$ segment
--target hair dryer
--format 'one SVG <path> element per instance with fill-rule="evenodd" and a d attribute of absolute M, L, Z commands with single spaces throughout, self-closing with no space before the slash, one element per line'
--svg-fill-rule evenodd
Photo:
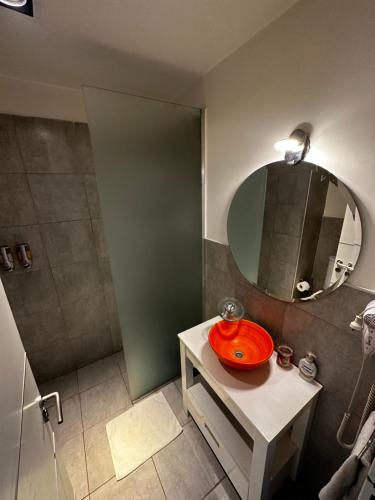
<path fill-rule="evenodd" d="M 356 316 L 355 320 L 350 323 L 351 330 L 361 331 L 362 335 L 362 351 L 363 357 L 360 371 L 347 411 L 344 416 L 337 433 L 337 440 L 342 447 L 349 449 L 353 448 L 360 431 L 363 425 L 367 419 L 369 414 L 375 406 L 375 382 L 373 383 L 364 409 L 362 415 L 359 427 L 354 440 L 351 444 L 343 441 L 343 436 L 351 419 L 352 408 L 361 386 L 370 357 L 375 353 L 375 300 L 369 303 L 361 314 Z"/>

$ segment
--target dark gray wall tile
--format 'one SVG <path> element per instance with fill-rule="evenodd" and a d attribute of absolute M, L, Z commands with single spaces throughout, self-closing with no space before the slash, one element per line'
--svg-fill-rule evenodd
<path fill-rule="evenodd" d="M 48 135 L 48 131 L 45 132 L 43 127 L 41 119 L 29 117 L 15 117 L 19 145 L 25 164 L 27 170 L 35 168 L 35 171 L 44 171 L 48 172 L 50 163 L 48 155 L 48 151 L 43 136 Z"/>
<path fill-rule="evenodd" d="M 92 219 L 97 219 L 101 218 L 101 213 L 99 196 L 97 186 L 96 179 L 95 175 L 84 175 L 84 182 L 88 201 L 90 213 Z"/>
<path fill-rule="evenodd" d="M 63 314 L 68 336 L 72 338 L 87 335 L 91 332 L 97 333 L 109 327 L 109 321 L 107 313 L 107 308 L 103 292 L 102 293 L 86 297 L 63 305 Z"/>
<path fill-rule="evenodd" d="M 236 284 L 236 297 L 243 303 L 248 319 L 260 323 L 272 336 L 276 345 L 279 344 L 282 333 L 283 324 L 286 307 L 286 303 L 272 298 L 262 293 L 243 279 Z"/>
<path fill-rule="evenodd" d="M 214 268 L 206 264 L 205 271 L 205 304 L 204 311 L 205 319 L 208 319 L 214 316 L 218 315 L 218 304 L 221 299 L 225 297 L 231 297 L 235 295 L 235 287 L 234 282 L 228 274 L 223 271 Z"/>
<path fill-rule="evenodd" d="M 230 261 L 231 257 L 229 248 L 225 245 L 209 240 L 203 240 L 204 256 L 205 262 L 213 268 L 218 269 L 224 272 L 229 272 L 230 268 Z"/>
<path fill-rule="evenodd" d="M 302 309 L 346 331 L 350 331 L 349 323 L 354 319 L 357 314 L 361 313 L 368 302 L 374 299 L 374 295 L 368 292 L 358 290 L 346 285 L 343 285 L 333 293 L 327 295 L 316 301 L 301 302 L 295 303 L 295 307 Z"/>
<path fill-rule="evenodd" d="M 29 117 L 16 117 L 16 124 L 18 139 L 26 171 L 36 173 L 68 173 L 74 171 L 74 158 L 72 149 L 68 139 L 69 131 L 74 127 L 73 123 L 63 121 L 46 119 Z"/>
<path fill-rule="evenodd" d="M 15 121 L 18 139 L 24 162 L 26 171 L 32 173 L 89 173 L 93 172 L 93 159 L 90 138 L 87 124 L 68 122 L 64 121 L 29 117 L 17 117 Z"/>
<path fill-rule="evenodd" d="M 0 228 L 0 245 L 7 245 L 11 246 L 15 263 L 15 268 L 12 274 L 31 272 L 48 267 L 48 262 L 46 252 L 41 237 L 39 225 L 33 225 L 31 226 L 16 226 L 5 228 L 4 227 Z M 18 261 L 16 257 L 15 246 L 19 243 L 28 243 L 32 252 L 33 263 L 31 269 L 25 269 Z M 0 275 L 7 274 L 1 267 Z"/>
<path fill-rule="evenodd" d="M 99 331 L 94 332 L 92 331 L 87 335 L 76 337 L 70 340 L 74 361 L 77 368 L 81 368 L 93 362 L 116 352 L 113 346 L 110 329 L 108 326 L 107 328 Z"/>
<path fill-rule="evenodd" d="M 104 285 L 104 289 L 105 301 L 106 301 L 108 314 L 111 315 L 117 314 L 117 302 L 114 289 L 112 283 L 107 283 Z"/>
<path fill-rule="evenodd" d="M 283 330 L 283 342 L 291 346 L 295 351 L 294 362 L 297 364 L 307 351 L 312 351 L 318 356 L 317 362 L 319 369 L 317 378 L 329 393 L 333 395 L 344 404 L 348 404 L 350 399 L 361 364 L 361 345 L 359 336 L 350 332 L 346 332 L 292 305 L 288 305 L 286 311 Z"/>
<path fill-rule="evenodd" d="M 90 216 L 82 176 L 73 174 L 28 174 L 32 194 L 39 223 L 77 220 L 84 219 L 89 219 Z"/>
<path fill-rule="evenodd" d="M 5 227 L 23 225 L 31 225 L 37 222 L 26 174 L 0 174 L 0 227 Z"/>
<path fill-rule="evenodd" d="M 275 205 L 269 204 L 265 204 L 264 210 L 263 227 L 263 231 L 271 233 L 275 232 L 274 231 L 275 222 L 277 211 L 277 206 Z"/>
<path fill-rule="evenodd" d="M 319 491 L 329 480 L 333 472 L 336 471 L 348 455 L 348 451 L 340 447 L 336 440 L 336 434 L 342 418 L 345 407 L 339 403 L 328 392 L 323 390 L 319 397 L 307 447 L 304 465 L 302 473 L 303 475 L 304 484 L 309 486 L 316 496 Z M 355 423 L 359 424 L 357 418 Z"/>
<path fill-rule="evenodd" d="M 8 115 L 0 115 L 0 173 L 15 173 L 23 172 L 24 168 L 21 156 L 17 139 L 14 116 Z"/>
<path fill-rule="evenodd" d="M 65 326 L 61 310 L 58 306 L 57 308 L 18 318 L 16 322 L 25 349 L 28 354 L 44 348 L 48 345 L 54 344 L 56 341 L 65 339 Z"/>
<path fill-rule="evenodd" d="M 272 256 L 268 261 L 269 281 L 268 279 L 266 289 L 268 293 L 272 294 L 277 297 L 286 300 L 292 300 L 293 288 L 295 276 L 295 264 L 281 262 Z"/>
<path fill-rule="evenodd" d="M 95 242 L 96 247 L 98 256 L 102 258 L 104 258 L 108 257 L 108 253 L 107 248 L 104 231 L 104 228 L 103 223 L 101 219 L 93 219 L 92 222 L 92 226 L 94 234 Z"/>
<path fill-rule="evenodd" d="M 106 285 L 112 285 L 112 276 L 110 262 L 108 257 L 98 257 L 99 267 L 103 282 Z"/>
<path fill-rule="evenodd" d="M 14 245 L 23 241 L 30 244 L 33 255 L 33 267 L 29 271 L 17 264 L 14 273 L 0 273 L 27 352 L 30 356 L 37 379 L 41 381 L 53 378 L 118 351 L 122 348 L 120 329 L 110 267 L 100 215 L 100 205 L 97 190 L 89 132 L 87 124 L 35 118 L 0 115 L 0 244 Z"/>
<path fill-rule="evenodd" d="M 63 222 L 44 224 L 41 225 L 41 229 L 50 264 L 52 267 L 60 265 L 84 261 L 91 261 L 96 262 L 96 249 L 94 243 L 94 237 L 90 220 L 82 220 L 80 221 Z"/>
<path fill-rule="evenodd" d="M 290 203 L 291 199 L 297 205 L 305 205 L 305 202 L 309 188 L 310 172 L 309 167 L 301 167 L 299 170 L 299 175 L 295 175 L 293 168 L 282 165 L 279 170 L 283 169 L 282 173 L 279 177 L 277 189 L 277 198 L 279 203 L 282 204 Z"/>
<path fill-rule="evenodd" d="M 279 234 L 275 233 L 273 237 L 271 253 L 272 258 L 280 263 L 287 263 L 291 264 L 295 266 L 298 258 L 298 254 L 300 239 L 299 237 L 284 235 L 286 234 Z"/>
<path fill-rule="evenodd" d="M 58 376 L 74 371 L 75 367 L 73 360 L 72 351 L 69 343 L 65 340 L 60 340 L 41 350 L 28 354 L 28 356 L 32 370 L 38 384 L 40 384 Z"/>
<path fill-rule="evenodd" d="M 218 303 L 223 297 L 235 295 L 235 278 L 234 274 L 238 272 L 228 247 L 209 240 L 204 240 L 204 262 L 205 262 L 203 279 L 205 292 L 205 298 L 203 306 L 204 318 L 208 319 L 218 314 Z"/>
<path fill-rule="evenodd" d="M 49 269 L 45 269 L 28 273 L 14 275 L 10 274 L 4 275 L 2 279 L 6 293 L 12 309 L 15 318 L 48 310 L 59 307 L 58 299 L 53 279 Z"/>
<path fill-rule="evenodd" d="M 60 301 L 64 304 L 89 295 L 97 293 L 102 290 L 102 282 L 99 269 L 97 262 L 91 262 L 89 261 L 60 266 L 52 269 L 52 271 Z"/>
<path fill-rule="evenodd" d="M 279 172 L 274 167 L 267 169 L 267 186 L 265 198 L 265 205 L 268 206 L 276 205 L 279 203 L 278 194 L 279 176 Z"/>
<path fill-rule="evenodd" d="M 90 137 L 88 125 L 85 123 L 74 123 L 72 127 L 69 129 L 68 136 L 68 140 L 73 150 L 74 166 L 75 171 L 81 173 L 94 173 L 94 166 L 92 150 Z"/>
<path fill-rule="evenodd" d="M 113 345 L 116 351 L 119 351 L 123 349 L 122 336 L 121 332 L 121 328 L 118 315 L 116 311 L 116 314 L 109 315 L 109 319 L 111 335 Z"/>
<path fill-rule="evenodd" d="M 281 205 L 277 205 L 277 209 L 274 215 L 275 216 L 274 225 L 274 231 L 277 233 L 281 233 L 286 234 L 291 236 L 300 237 L 302 229 L 304 212 L 300 207 L 290 203 L 288 203 Z"/>
<path fill-rule="evenodd" d="M 116 296 L 112 281 L 111 272 L 109 264 L 109 259 L 102 258 L 98 260 L 107 262 L 107 266 L 105 266 L 106 271 L 103 277 L 104 281 L 104 296 L 111 334 L 113 345 L 116 350 L 120 350 L 123 348 L 122 343 L 122 339 L 120 321 L 118 313 Z"/>

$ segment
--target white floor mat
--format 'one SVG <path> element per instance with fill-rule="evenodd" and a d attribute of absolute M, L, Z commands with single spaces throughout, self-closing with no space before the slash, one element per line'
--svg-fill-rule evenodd
<path fill-rule="evenodd" d="M 121 415 L 109 422 L 106 426 L 116 477 L 119 480 L 126 476 L 149 459 L 153 455 L 159 451 L 175 438 L 182 432 L 182 428 L 175 416 L 163 394 L 158 392 L 137 403 L 131 408 Z"/>

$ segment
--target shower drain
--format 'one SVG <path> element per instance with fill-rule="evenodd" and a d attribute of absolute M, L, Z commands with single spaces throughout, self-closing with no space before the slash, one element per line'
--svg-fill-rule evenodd
<path fill-rule="evenodd" d="M 244 357 L 244 353 L 241 351 L 235 351 L 234 354 L 237 358 L 242 358 Z"/>

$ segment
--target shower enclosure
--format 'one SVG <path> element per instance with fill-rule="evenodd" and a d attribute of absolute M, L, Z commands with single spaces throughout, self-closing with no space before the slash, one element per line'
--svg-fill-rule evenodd
<path fill-rule="evenodd" d="M 201 144 L 201 113 L 198 109 L 87 87 L 84 90 L 88 112 L 89 125 L 94 151 L 95 166 L 102 212 L 119 315 L 127 369 L 130 395 L 133 401 L 179 373 L 179 363 L 177 334 L 202 320 L 202 223 Z"/>

